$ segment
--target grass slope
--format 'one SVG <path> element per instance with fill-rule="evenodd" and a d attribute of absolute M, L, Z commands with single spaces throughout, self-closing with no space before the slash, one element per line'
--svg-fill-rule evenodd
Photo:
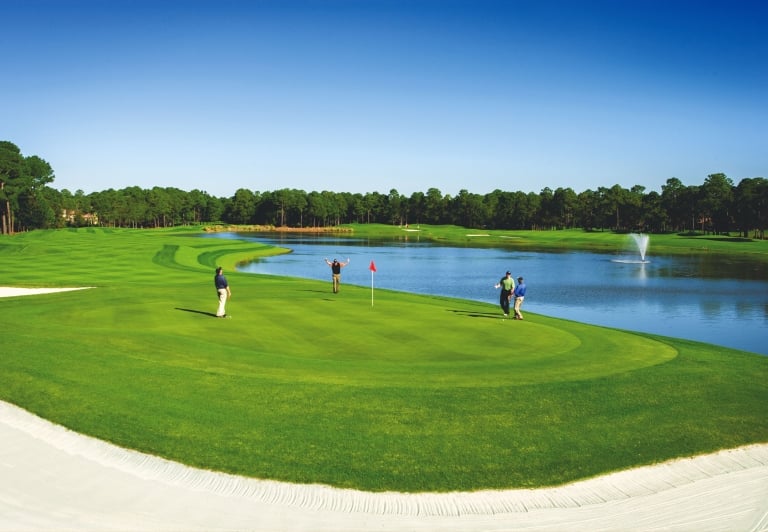
<path fill-rule="evenodd" d="M 587 232 L 580 229 L 549 231 L 478 230 L 448 225 L 412 225 L 407 228 L 380 224 L 352 224 L 344 227 L 350 229 L 355 237 L 387 237 L 413 241 L 419 240 L 449 245 L 481 247 L 498 247 L 550 251 L 586 250 L 599 253 L 624 253 L 635 251 L 635 245 L 627 234 L 604 231 Z M 649 251 L 650 255 L 695 255 L 712 256 L 725 260 L 748 260 L 765 275 L 765 266 L 768 262 L 768 240 L 755 240 L 723 235 L 683 234 L 651 234 Z"/>
<path fill-rule="evenodd" d="M 0 299 L 0 315 L 5 331 L 0 359 L 0 397 L 77 431 L 191 465 L 256 477 L 372 490 L 442 491 L 553 485 L 642 464 L 768 440 L 768 358 L 688 341 L 595 327 L 527 312 L 525 322 L 502 321 L 494 304 L 377 290 L 373 308 L 369 289 L 344 285 L 340 294 L 332 295 L 329 282 L 234 273 L 231 268 L 240 261 L 276 251 L 254 243 L 201 238 L 190 230 L 146 231 L 84 229 L 68 231 L 41 231 L 0 239 L 0 259 L 8 270 L 7 281 L 16 286 L 96 286 L 92 290 Z M 229 320 L 214 319 L 213 268 L 223 264 L 233 289 Z"/>

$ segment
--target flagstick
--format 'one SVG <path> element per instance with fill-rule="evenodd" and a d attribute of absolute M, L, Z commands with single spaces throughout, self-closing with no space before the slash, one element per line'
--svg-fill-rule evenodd
<path fill-rule="evenodd" d="M 374 261 L 372 260 L 369 266 L 369 269 L 371 273 L 371 305 L 373 308 L 374 304 L 373 300 L 374 296 L 374 274 L 376 271 L 376 269 Z"/>

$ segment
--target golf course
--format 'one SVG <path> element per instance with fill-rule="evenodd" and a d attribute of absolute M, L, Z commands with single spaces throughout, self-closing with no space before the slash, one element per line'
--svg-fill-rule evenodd
<path fill-rule="evenodd" d="M 374 308 L 369 288 L 343 284 L 340 295 L 331 293 L 330 282 L 238 273 L 238 263 L 289 251 L 242 240 L 199 238 L 201 227 L 146 230 L 87 228 L 35 231 L 0 237 L 0 261 L 6 271 L 2 286 L 84 289 L 23 297 L 0 298 L 3 338 L 0 359 L 0 398 L 81 434 L 199 468 L 256 478 L 383 492 L 443 492 L 554 486 L 625 469 L 768 441 L 768 357 L 692 341 L 593 326 L 536 314 L 532 304 L 524 321 L 503 320 L 495 304 L 378 289 Z M 626 234 L 522 231 L 515 234 L 515 245 L 552 249 L 611 249 Z M 654 241 L 655 253 L 735 252 L 726 238 L 692 242 L 669 235 Z M 225 320 L 214 318 L 217 304 L 213 281 L 214 268 L 222 266 L 232 289 Z M 424 228 L 424 238 L 458 243 L 468 230 Z M 768 247 L 761 241 L 748 251 L 758 263 L 768 261 Z M 354 227 L 355 235 L 372 231 L 393 235 L 402 228 Z"/>

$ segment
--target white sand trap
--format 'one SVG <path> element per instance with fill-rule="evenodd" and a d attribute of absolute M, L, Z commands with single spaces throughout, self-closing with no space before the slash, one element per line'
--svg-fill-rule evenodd
<path fill-rule="evenodd" d="M 87 289 L 93 287 L 53 288 L 32 288 L 10 287 L 4 287 L 0 286 L 0 297 L 8 297 L 23 296 L 62 292 Z"/>
<path fill-rule="evenodd" d="M 549 489 L 410 494 L 361 492 L 317 485 L 298 485 L 240 477 L 196 469 L 112 445 L 53 424 L 8 403 L 0 402 L 0 531 L 117 530 L 148 531 L 283 531 L 443 530 L 452 531 L 585 531 L 589 530 L 768 531 L 768 445 L 755 445 L 618 473 Z"/>
<path fill-rule="evenodd" d="M 470 237 L 488 237 L 491 235 L 489 234 L 468 234 L 465 236 Z"/>

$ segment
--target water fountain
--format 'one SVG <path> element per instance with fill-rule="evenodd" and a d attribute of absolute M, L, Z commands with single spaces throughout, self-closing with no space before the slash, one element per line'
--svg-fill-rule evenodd
<path fill-rule="evenodd" d="M 633 251 L 637 250 L 640 255 L 640 259 L 613 259 L 612 262 L 638 264 L 645 264 L 651 262 L 646 259 L 646 254 L 648 249 L 650 237 L 648 234 L 636 233 L 630 233 L 629 236 L 633 245 L 634 243 Z"/>
<path fill-rule="evenodd" d="M 648 248 L 649 240 L 649 235 L 640 233 L 631 233 L 630 236 L 634 241 L 640 254 L 640 258 L 643 263 L 647 262 L 645 257 Z"/>

